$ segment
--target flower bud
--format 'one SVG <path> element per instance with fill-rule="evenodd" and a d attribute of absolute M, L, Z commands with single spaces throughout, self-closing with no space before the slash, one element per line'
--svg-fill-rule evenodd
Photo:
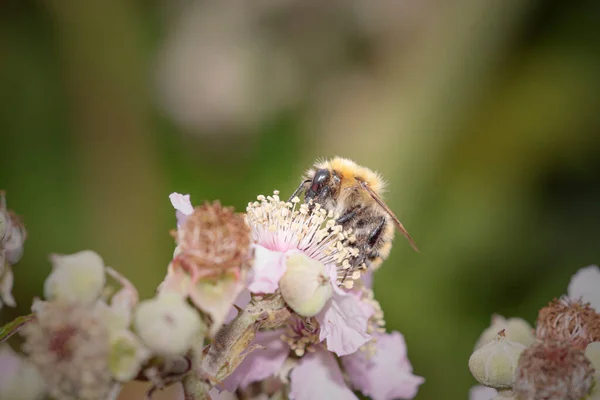
<path fill-rule="evenodd" d="M 592 386 L 594 369 L 582 350 L 574 347 L 569 342 L 561 342 L 547 341 L 537 343 L 526 349 L 521 355 L 516 373 L 514 389 L 519 398 L 531 400 L 579 400 L 588 395 Z"/>
<path fill-rule="evenodd" d="M 179 355 L 185 353 L 191 346 L 193 341 L 202 330 L 202 323 L 198 314 L 194 308 L 189 305 L 181 295 L 171 292 L 166 292 L 153 299 L 141 302 L 136 310 L 134 318 L 134 325 L 137 333 L 142 340 L 150 349 L 158 354 L 167 355 Z"/>
<path fill-rule="evenodd" d="M 469 368 L 473 376 L 482 384 L 499 390 L 511 388 L 514 382 L 514 376 L 520 355 L 526 347 L 522 344 L 507 340 L 502 330 L 494 340 L 474 352 L 469 359 Z"/>
<path fill-rule="evenodd" d="M 286 261 L 287 269 L 280 281 L 279 286 L 283 297 L 287 304 L 298 314 L 305 317 L 309 317 L 314 316 L 321 311 L 327 301 L 331 298 L 333 290 L 330 280 L 324 265 L 320 262 L 311 258 L 304 254 L 299 252 L 288 255 Z"/>
<path fill-rule="evenodd" d="M 507 340 L 529 346 L 535 342 L 534 330 L 528 322 L 520 318 L 511 318 L 507 319 L 500 315 L 496 314 L 492 316 L 491 322 L 491 326 L 484 330 L 479 339 L 475 347 L 476 350 L 480 348 L 494 339 L 499 331 L 505 330 L 505 336 Z"/>
<path fill-rule="evenodd" d="M 105 285 L 104 262 L 97 253 L 87 250 L 70 255 L 52 255 L 50 259 L 53 265 L 53 270 L 44 283 L 44 294 L 47 300 L 52 300 L 58 299 L 72 302 L 91 303 L 98 299 Z"/>

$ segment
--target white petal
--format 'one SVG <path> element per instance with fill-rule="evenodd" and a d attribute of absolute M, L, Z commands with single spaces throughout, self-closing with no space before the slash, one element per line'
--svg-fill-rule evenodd
<path fill-rule="evenodd" d="M 600 312 L 600 267 L 593 265 L 581 269 L 572 277 L 568 287 L 568 294 L 570 298 L 576 299 L 581 298 L 583 302 L 589 302 L 594 309 L 598 312 Z"/>

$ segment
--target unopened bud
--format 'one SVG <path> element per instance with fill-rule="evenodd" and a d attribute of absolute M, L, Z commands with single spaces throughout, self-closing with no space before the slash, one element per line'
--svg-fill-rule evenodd
<path fill-rule="evenodd" d="M 499 331 L 504 330 L 506 339 L 513 342 L 520 343 L 526 346 L 533 344 L 535 340 L 534 330 L 528 322 L 520 318 L 511 318 L 507 319 L 500 315 L 492 315 L 491 326 L 484 330 L 479 339 L 475 347 L 476 350 L 488 343 L 493 341 Z"/>
<path fill-rule="evenodd" d="M 65 300 L 71 302 L 91 303 L 98 299 L 104 287 L 105 283 L 104 262 L 97 253 L 87 250 L 70 255 L 51 255 L 51 261 L 53 265 L 53 270 L 44 283 L 44 294 L 47 300 Z"/>
<path fill-rule="evenodd" d="M 171 292 L 166 292 L 161 294 L 156 298 L 141 302 L 137 308 L 134 318 L 134 325 L 137 333 L 144 343 L 155 353 L 165 355 L 180 355 L 186 352 L 192 345 L 194 340 L 202 329 L 202 323 L 196 310 L 188 304 L 181 295 Z"/>
<path fill-rule="evenodd" d="M 318 314 L 332 295 L 333 289 L 325 267 L 322 263 L 309 257 L 301 252 L 289 254 L 286 261 L 287 268 L 285 273 L 279 282 L 279 286 L 283 297 L 287 304 L 298 314 L 305 317 L 310 317 Z"/>
<path fill-rule="evenodd" d="M 593 342 L 588 345 L 585 351 L 585 355 L 591 363 L 594 370 L 594 383 L 592 388 L 590 394 L 589 400 L 596 400 L 600 399 L 600 342 Z"/>
<path fill-rule="evenodd" d="M 501 390 L 511 388 L 514 382 L 514 376 L 520 355 L 526 348 L 523 344 L 510 341 L 506 339 L 502 330 L 494 340 L 474 352 L 469 359 L 469 368 L 473 376 L 482 384 L 486 386 Z"/>

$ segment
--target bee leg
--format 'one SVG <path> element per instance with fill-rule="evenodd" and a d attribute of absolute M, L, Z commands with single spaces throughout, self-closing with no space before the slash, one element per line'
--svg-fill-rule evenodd
<path fill-rule="evenodd" d="M 347 212 L 341 216 L 336 220 L 336 223 L 342 225 L 347 222 L 353 218 L 357 215 L 358 210 L 359 209 L 355 208 L 348 212 Z"/>
<path fill-rule="evenodd" d="M 290 201 L 295 197 L 304 189 L 305 189 L 307 183 L 312 182 L 309 180 L 303 180 L 298 187 L 293 193 L 288 200 L 288 202 L 292 202 Z"/>
<path fill-rule="evenodd" d="M 367 240 L 366 244 L 369 249 L 370 250 L 374 248 L 382 234 L 384 230 L 386 223 L 386 219 L 382 218 L 380 222 L 370 233 Z"/>

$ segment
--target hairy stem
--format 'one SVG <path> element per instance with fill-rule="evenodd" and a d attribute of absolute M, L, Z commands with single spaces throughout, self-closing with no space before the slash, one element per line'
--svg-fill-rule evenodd
<path fill-rule="evenodd" d="M 199 400 L 210 399 L 209 391 L 216 384 L 222 381 L 234 371 L 250 352 L 257 348 L 250 346 L 260 328 L 270 329 L 278 327 L 285 323 L 290 316 L 290 312 L 280 295 L 256 297 L 245 309 L 240 311 L 235 319 L 229 324 L 223 327 L 217 334 L 213 342 L 205 353 L 199 367 L 195 367 L 183 380 L 185 400 Z"/>

